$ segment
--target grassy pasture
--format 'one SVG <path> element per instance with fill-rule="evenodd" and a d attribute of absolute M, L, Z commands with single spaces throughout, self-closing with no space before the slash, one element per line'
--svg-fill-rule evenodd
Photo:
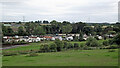
<path fill-rule="evenodd" d="M 27 57 L 26 55 L 10 56 L 4 56 L 2 62 L 3 60 L 3 66 L 117 66 L 118 64 L 118 51 L 117 48 L 115 52 L 108 52 L 108 50 L 71 50 L 59 52 L 45 53 L 39 53 L 39 55 L 34 57 Z"/>
<path fill-rule="evenodd" d="M 52 41 L 47 41 L 45 42 L 33 43 L 31 43 L 27 46 L 23 46 L 15 48 L 4 50 L 2 51 L 16 51 L 25 50 L 29 50 L 34 49 L 32 50 L 37 49 L 39 49 L 41 44 L 49 44 L 54 42 Z M 87 42 L 85 41 L 81 42 L 77 41 L 79 42 L 73 41 L 69 43 L 75 44 L 73 43 L 78 43 L 79 45 L 84 44 Z M 99 40 L 99 43 L 103 44 L 101 43 L 105 40 Z"/>
<path fill-rule="evenodd" d="M 3 66 L 117 66 L 118 64 L 118 49 L 115 49 L 115 52 L 108 52 L 108 49 L 103 49 L 105 50 L 70 50 L 58 52 L 44 53 L 38 53 L 38 56 L 33 57 L 29 57 L 25 55 L 9 56 L 3 56 L 2 60 L 3 62 Z M 41 44 L 49 44 L 54 42 L 52 41 L 48 41 L 46 42 L 34 43 L 30 43 L 29 46 L 24 46 L 10 49 L 4 50 L 2 51 L 21 51 L 34 49 L 33 50 L 39 49 Z M 85 44 L 86 43 L 85 41 L 81 42 L 76 42 L 73 41 L 69 43 L 73 43 L 71 44 L 77 43 L 81 45 L 81 44 Z M 105 40 L 99 40 L 99 43 L 103 44 L 101 43 Z"/>

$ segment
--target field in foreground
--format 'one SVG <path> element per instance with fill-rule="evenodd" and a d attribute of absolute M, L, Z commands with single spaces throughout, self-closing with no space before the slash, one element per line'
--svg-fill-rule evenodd
<path fill-rule="evenodd" d="M 115 52 L 108 52 L 108 50 L 70 50 L 62 52 L 44 53 L 39 53 L 39 56 L 31 57 L 27 57 L 26 55 L 10 56 L 4 56 L 3 59 L 3 66 L 118 66 L 118 51 L 117 48 Z"/>

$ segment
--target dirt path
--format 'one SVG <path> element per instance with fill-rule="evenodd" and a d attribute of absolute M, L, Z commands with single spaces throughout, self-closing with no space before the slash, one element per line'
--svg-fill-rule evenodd
<path fill-rule="evenodd" d="M 29 46 L 29 44 L 25 44 L 23 45 L 19 45 L 7 46 L 0 48 L 0 50 L 3 49 L 1 50 L 8 49 L 15 48 L 25 46 Z M 3 46 L 4 46 L 4 45 L 3 44 Z"/>

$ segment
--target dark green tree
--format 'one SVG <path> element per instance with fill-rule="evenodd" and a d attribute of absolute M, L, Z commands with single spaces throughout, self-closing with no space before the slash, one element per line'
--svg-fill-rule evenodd
<path fill-rule="evenodd" d="M 18 29 L 18 35 L 21 36 L 25 36 L 26 34 L 26 32 L 25 32 L 23 27 L 21 25 Z"/>

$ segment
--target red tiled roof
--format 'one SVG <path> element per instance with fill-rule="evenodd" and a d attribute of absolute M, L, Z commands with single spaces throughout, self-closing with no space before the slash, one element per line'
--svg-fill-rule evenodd
<path fill-rule="evenodd" d="M 44 36 L 44 38 L 50 38 L 51 39 L 53 37 L 49 36 Z"/>
<path fill-rule="evenodd" d="M 36 37 L 29 37 L 32 38 L 38 38 Z"/>

